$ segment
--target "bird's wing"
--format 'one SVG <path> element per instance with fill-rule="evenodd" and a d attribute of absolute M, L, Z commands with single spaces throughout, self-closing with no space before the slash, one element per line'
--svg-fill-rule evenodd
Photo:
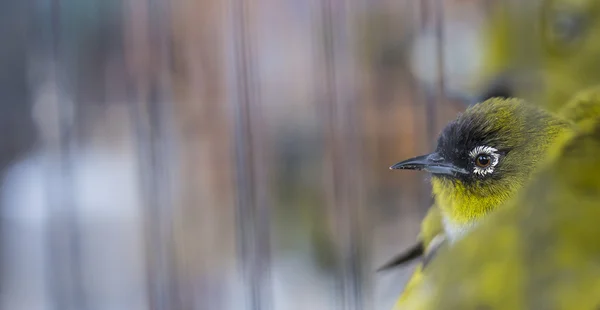
<path fill-rule="evenodd" d="M 413 261 L 419 258 L 423 258 L 428 261 L 439 245 L 438 242 L 444 239 L 444 233 L 441 214 L 439 209 L 434 203 L 428 210 L 427 214 L 421 224 L 421 231 L 418 239 L 416 243 L 381 266 L 377 271 L 383 271 L 392 269 L 396 267 L 404 265 Z"/>

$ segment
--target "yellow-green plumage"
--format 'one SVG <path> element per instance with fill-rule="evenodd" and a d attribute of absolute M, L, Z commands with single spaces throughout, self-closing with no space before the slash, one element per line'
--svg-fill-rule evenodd
<path fill-rule="evenodd" d="M 549 147 L 561 138 L 572 132 L 574 126 L 569 122 L 519 100 L 492 99 L 468 109 L 456 122 L 460 123 L 460 118 L 474 115 L 484 115 L 488 120 L 484 125 L 470 129 L 486 132 L 501 133 L 502 139 L 509 137 L 511 143 L 496 141 L 490 144 L 509 146 L 510 150 L 502 159 L 502 165 L 497 172 L 503 174 L 491 179 L 476 179 L 465 182 L 452 178 L 432 176 L 432 181 L 436 204 L 430 208 L 428 215 L 423 222 L 420 238 L 427 246 L 436 235 L 445 236 L 443 215 L 446 221 L 459 228 L 463 227 L 470 228 L 485 218 L 493 211 L 516 194 L 535 174 L 536 168 L 543 159 Z M 418 265 L 396 305 L 396 309 L 404 308 L 406 300 L 412 295 L 414 289 L 420 287 L 423 277 L 423 265 Z M 468 136 L 469 132 L 458 132 Z M 568 111 L 581 109 L 564 109 Z"/>
<path fill-rule="evenodd" d="M 564 136 L 551 151 L 547 161 L 535 179 L 513 200 L 509 202 L 474 233 L 467 236 L 439 255 L 430 265 L 419 286 L 414 288 L 404 304 L 409 309 L 598 309 L 600 302 L 600 227 L 600 140 L 600 126 L 592 116 L 580 122 L 580 133 Z"/>
<path fill-rule="evenodd" d="M 423 243 L 426 254 L 430 250 L 430 246 L 435 237 L 442 234 L 444 229 L 442 221 L 442 215 L 440 210 L 436 204 L 433 204 L 429 209 L 426 215 L 421 224 L 421 230 L 419 234 L 418 239 Z"/>
<path fill-rule="evenodd" d="M 576 124 L 578 127 L 589 128 L 589 123 L 593 123 L 600 118 L 600 87 L 594 87 L 579 93 L 559 110 L 561 117 Z M 411 309 L 407 300 L 414 300 L 415 291 L 418 291 L 423 280 L 424 276 L 422 268 L 419 265 L 398 301 L 395 309 Z M 556 139 L 554 144 L 559 146 L 571 137 L 572 131 L 571 134 L 567 133 Z M 514 235 L 509 233 L 499 237 L 503 242 L 510 243 Z M 551 153 L 554 153 L 562 148 L 558 147 L 553 147 Z M 428 223 L 429 226 L 435 226 L 435 224 Z M 502 282 L 501 285 L 507 285 L 507 283 Z M 489 286 L 494 286 L 493 281 Z M 503 235 L 501 231 L 497 234 Z M 489 288 L 492 292 L 496 290 Z"/>

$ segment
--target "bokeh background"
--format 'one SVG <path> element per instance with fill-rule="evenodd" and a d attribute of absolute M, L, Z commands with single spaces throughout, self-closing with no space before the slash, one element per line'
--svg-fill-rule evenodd
<path fill-rule="evenodd" d="M 425 173 L 391 171 L 387 168 L 397 161 L 430 151 L 441 128 L 467 106 L 466 90 L 472 85 L 480 65 L 479 28 L 490 11 L 490 1 L 424 0 L 0 0 L 0 164 L 2 179 L 0 214 L 0 308 L 8 310 L 267 309 L 390 309 L 410 274 L 411 268 L 377 274 L 374 269 L 415 241 L 420 221 L 432 200 Z"/>

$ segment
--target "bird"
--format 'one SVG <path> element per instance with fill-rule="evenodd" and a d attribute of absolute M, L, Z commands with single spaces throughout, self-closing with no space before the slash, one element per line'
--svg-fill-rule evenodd
<path fill-rule="evenodd" d="M 425 170 L 431 174 L 434 202 L 423 222 L 418 244 L 409 251 L 410 255 L 404 253 L 384 265 L 380 270 L 386 270 L 416 257 L 423 256 L 422 264 L 418 266 L 406 286 L 400 301 L 419 283 L 423 269 L 439 249 L 460 239 L 488 215 L 513 196 L 525 185 L 532 176 L 547 150 L 557 138 L 575 129 L 573 123 L 543 109 L 519 99 L 492 98 L 469 108 L 446 126 L 438 138 L 436 150 L 430 154 L 419 156 L 394 164 L 391 169 Z"/>
<path fill-rule="evenodd" d="M 439 252 L 435 260 L 430 263 L 427 273 L 421 275 L 420 282 L 403 301 L 402 306 L 408 309 L 597 309 L 600 305 L 600 227 L 597 223 L 600 218 L 600 118 L 591 112 L 578 119 L 577 129 L 565 134 L 553 144 L 535 176 L 514 199 L 509 200 L 498 211 L 461 240 Z M 565 105 L 576 106 L 576 102 L 584 102 L 584 109 L 600 105 L 600 100 L 592 100 L 591 91 L 587 91 Z"/>
<path fill-rule="evenodd" d="M 421 224 L 421 229 L 416 243 L 403 252 L 399 254 L 379 268 L 378 271 L 383 271 L 391 269 L 423 256 L 427 256 L 427 252 L 432 248 L 436 248 L 443 239 L 443 228 L 442 219 L 439 208 L 434 203 L 428 210 Z M 571 122 L 576 125 L 589 119 L 600 118 L 600 87 L 599 85 L 581 91 L 564 105 L 557 114 L 561 117 Z"/>
<path fill-rule="evenodd" d="M 444 230 L 451 240 L 456 240 L 476 224 L 478 219 L 494 209 L 527 182 L 539 161 L 556 137 L 573 129 L 573 123 L 519 99 L 493 98 L 469 108 L 446 126 L 438 137 L 436 150 L 430 154 L 418 156 L 395 164 L 389 169 L 425 170 L 430 173 L 435 204 L 440 210 Z"/>

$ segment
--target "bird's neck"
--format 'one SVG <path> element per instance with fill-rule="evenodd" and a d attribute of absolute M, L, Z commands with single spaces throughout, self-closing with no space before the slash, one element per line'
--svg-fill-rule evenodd
<path fill-rule="evenodd" d="M 457 181 L 451 185 L 445 180 L 432 179 L 433 191 L 436 203 L 439 206 L 443 220 L 444 230 L 451 242 L 459 239 L 466 234 L 478 223 L 493 211 L 504 201 L 510 196 L 511 190 L 507 189 L 500 194 L 491 194 L 483 196 L 474 194 L 461 183 Z"/>

